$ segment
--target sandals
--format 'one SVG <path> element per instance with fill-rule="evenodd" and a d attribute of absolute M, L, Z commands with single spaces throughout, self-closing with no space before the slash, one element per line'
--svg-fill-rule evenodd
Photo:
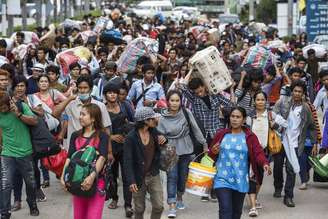
<path fill-rule="evenodd" d="M 109 209 L 116 209 L 118 206 L 118 201 L 112 200 L 112 201 L 108 206 Z"/>

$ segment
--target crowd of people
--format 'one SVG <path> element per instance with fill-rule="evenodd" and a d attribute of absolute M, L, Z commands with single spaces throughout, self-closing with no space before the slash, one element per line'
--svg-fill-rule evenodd
<path fill-rule="evenodd" d="M 215 162 L 216 172 L 210 197 L 200 197 L 200 201 L 207 202 L 211 200 L 219 202 L 219 219 L 235 219 L 241 217 L 245 196 L 248 195 L 250 201 L 249 216 L 256 217 L 262 207 L 259 201 L 260 190 L 265 173 L 269 175 L 273 172 L 273 196 L 277 198 L 283 197 L 283 203 L 288 207 L 294 207 L 294 189 L 298 173 L 301 183 L 299 190 L 306 190 L 310 177 L 309 173 L 310 167 L 308 157 L 317 155 L 320 149 L 328 148 L 328 123 L 318 119 L 317 111 L 322 111 L 328 121 L 328 69 L 320 68 L 320 62 L 327 62 L 327 55 L 318 58 L 315 49 L 309 49 L 304 55 L 302 49 L 308 45 L 305 33 L 293 36 L 285 42 L 285 50 L 271 49 L 276 58 L 263 68 L 244 64 L 244 60 L 250 48 L 260 45 L 266 47 L 279 38 L 276 28 L 267 27 L 257 32 L 251 32 L 249 24 L 227 24 L 219 39 L 213 40 L 208 36 L 211 29 L 219 28 L 219 21 L 196 21 L 188 19 L 177 21 L 158 15 L 151 18 L 140 18 L 135 15 L 127 16 L 123 10 L 114 9 L 107 17 L 113 24 L 111 28 L 122 35 L 122 39 L 113 38 L 109 40 L 101 37 L 102 31 L 84 41 L 81 32 L 94 30 L 97 18 L 86 15 L 78 26 L 56 28 L 54 43 L 30 43 L 24 57 L 11 51 L 24 44 L 25 32 L 17 32 L 13 48 L 8 50 L 8 41 L 0 38 L 0 55 L 8 60 L 0 66 L 0 120 L 1 170 L 0 205 L 1 219 L 7 219 L 22 207 L 22 186 L 25 181 L 27 202 L 32 216 L 39 216 L 37 203 L 47 201 L 46 189 L 54 177 L 36 154 L 32 129 L 43 120 L 58 144 L 68 153 L 64 168 L 71 167 L 70 163 L 75 162 L 76 152 L 81 151 L 87 146 L 96 148 L 97 154 L 92 170 L 79 186 L 82 191 L 90 191 L 95 184 L 96 191 L 90 198 L 73 194 L 73 210 L 75 219 L 101 219 L 106 200 L 110 209 L 117 209 L 119 200 L 118 179 L 122 180 L 125 217 L 144 218 L 147 192 L 150 196 L 152 219 L 160 219 L 164 209 L 163 186 L 167 187 L 168 218 L 176 218 L 186 207 L 183 197 L 190 163 L 198 154 L 207 153 Z M 233 79 L 233 85 L 218 94 L 211 93 L 202 79 L 195 76 L 193 67 L 188 62 L 196 52 L 214 45 L 218 50 Z M 134 71 L 120 72 L 119 60 L 131 40 L 139 37 L 150 38 L 159 42 L 155 60 L 147 51 L 135 61 Z M 64 74 L 57 55 L 69 49 L 82 46 L 88 49 L 96 61 L 93 67 L 84 62 L 74 62 L 69 65 L 68 73 Z M 178 158 L 173 167 L 166 171 L 166 186 L 160 178 L 162 149 L 168 145 L 173 145 Z M 282 146 L 276 154 L 269 149 L 272 132 L 279 136 Z M 63 172 L 56 176 L 66 190 L 71 191 Z M 35 32 L 40 39 L 49 32 L 49 28 L 37 28 Z M 110 171 L 112 180 L 108 183 L 106 171 Z M 196 27 L 202 27 L 200 32 L 194 31 Z M 12 192 L 15 200 L 12 206 Z M 273 161 L 273 171 L 269 165 Z M 286 179 L 284 175 L 284 165 L 286 169 Z"/>

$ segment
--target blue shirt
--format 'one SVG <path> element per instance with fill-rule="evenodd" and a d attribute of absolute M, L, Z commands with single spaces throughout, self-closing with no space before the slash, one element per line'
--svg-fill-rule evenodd
<path fill-rule="evenodd" d="M 138 80 L 133 83 L 127 97 L 128 100 L 133 101 L 139 98 L 143 93 L 143 92 L 147 90 L 143 98 L 140 99 L 137 104 L 136 108 L 138 107 L 142 107 L 143 105 L 143 101 L 146 100 L 150 100 L 154 101 L 156 100 L 165 99 L 165 95 L 164 91 L 162 87 L 159 83 L 155 82 L 152 82 L 149 86 L 145 85 L 144 80 Z M 149 91 L 148 89 L 149 87 Z"/>
<path fill-rule="evenodd" d="M 37 80 L 32 77 L 30 77 L 27 81 L 27 89 L 26 93 L 29 94 L 33 94 L 38 92 L 39 90 L 38 83 L 37 85 Z"/>
<path fill-rule="evenodd" d="M 248 148 L 246 142 L 246 137 L 244 132 L 237 134 L 226 134 L 223 139 L 220 145 L 220 152 L 219 157 L 216 163 L 217 173 L 214 179 L 214 188 L 227 188 L 232 189 L 238 191 L 242 193 L 247 193 L 249 190 L 249 177 L 248 154 Z"/>

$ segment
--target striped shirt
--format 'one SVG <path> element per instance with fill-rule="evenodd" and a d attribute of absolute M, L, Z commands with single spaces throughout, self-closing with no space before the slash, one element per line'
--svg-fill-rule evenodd
<path fill-rule="evenodd" d="M 254 102 L 253 98 L 252 97 L 248 91 L 244 94 L 244 91 L 240 89 L 237 88 L 235 91 L 235 95 L 237 99 L 237 105 L 244 108 L 246 110 L 247 116 L 251 116 L 255 113 Z"/>
<path fill-rule="evenodd" d="M 213 95 L 209 95 L 210 105 L 210 109 L 206 104 L 203 99 L 199 97 L 194 94 L 185 86 L 183 86 L 181 90 L 183 94 L 184 98 L 186 98 L 191 105 L 191 110 L 196 118 L 200 121 L 203 126 L 205 130 L 206 136 L 204 137 L 209 138 L 207 137 L 213 138 L 216 133 L 218 129 L 222 127 L 219 116 L 220 107 L 223 106 L 231 106 L 234 104 L 228 99 L 221 94 Z"/>

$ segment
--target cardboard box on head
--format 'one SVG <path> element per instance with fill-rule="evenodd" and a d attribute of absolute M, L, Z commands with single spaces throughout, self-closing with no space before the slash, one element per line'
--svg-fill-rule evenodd
<path fill-rule="evenodd" d="M 230 87 L 233 83 L 230 73 L 226 65 L 220 56 L 219 52 L 216 47 L 212 46 L 198 52 L 189 60 L 190 64 L 198 71 L 193 71 L 193 75 L 201 78 L 211 94 L 217 94 L 222 91 Z"/>

